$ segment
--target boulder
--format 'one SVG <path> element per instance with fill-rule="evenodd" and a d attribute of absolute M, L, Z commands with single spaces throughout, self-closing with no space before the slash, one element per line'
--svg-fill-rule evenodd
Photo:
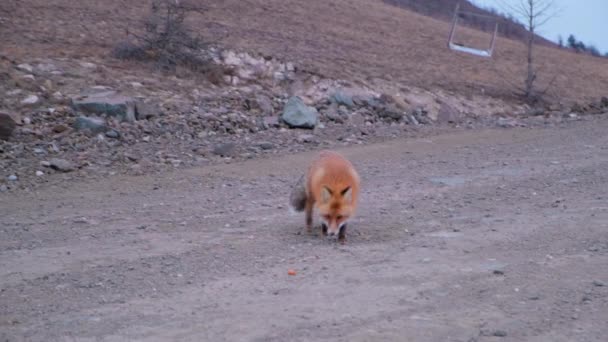
<path fill-rule="evenodd" d="M 86 95 L 82 95 L 71 99 L 71 103 L 73 108 L 78 111 L 91 114 L 104 115 L 117 118 L 122 121 L 133 122 L 136 118 L 135 102 L 132 98 L 119 95 L 112 91 L 107 91 Z"/>
<path fill-rule="evenodd" d="M 317 123 L 318 115 L 316 108 L 305 105 L 300 97 L 294 96 L 289 99 L 285 107 L 281 117 L 282 121 L 286 123 L 291 128 L 300 128 L 313 129 Z"/>

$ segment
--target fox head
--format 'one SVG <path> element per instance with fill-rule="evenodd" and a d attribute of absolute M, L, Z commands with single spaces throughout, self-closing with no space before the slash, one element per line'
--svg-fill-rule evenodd
<path fill-rule="evenodd" d="M 353 189 L 351 185 L 340 189 L 331 189 L 325 185 L 321 190 L 320 197 L 317 206 L 322 222 L 324 231 L 327 231 L 328 236 L 337 236 L 346 223 L 354 214 L 356 205 L 354 202 Z"/>

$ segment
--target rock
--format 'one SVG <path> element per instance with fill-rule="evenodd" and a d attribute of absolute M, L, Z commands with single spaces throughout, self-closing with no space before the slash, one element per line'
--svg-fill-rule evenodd
<path fill-rule="evenodd" d="M 64 132 L 70 128 L 65 125 L 61 124 L 58 124 L 53 127 L 53 132 L 56 133 L 60 133 Z"/>
<path fill-rule="evenodd" d="M 349 108 L 351 108 L 355 106 L 355 104 L 352 96 L 340 90 L 335 92 L 330 96 L 330 100 L 334 103 L 338 105 L 343 105 Z"/>
<path fill-rule="evenodd" d="M 316 141 L 316 139 L 314 135 L 308 134 L 303 134 L 299 136 L 298 135 L 297 141 L 300 143 L 311 143 Z"/>
<path fill-rule="evenodd" d="M 116 130 L 112 129 L 110 130 L 105 132 L 105 136 L 109 138 L 115 139 L 119 139 L 121 135 L 119 134 L 121 133 Z"/>
<path fill-rule="evenodd" d="M 428 116 L 428 112 L 424 109 L 422 107 L 419 107 L 415 108 L 412 114 L 412 115 L 416 121 L 420 124 L 430 124 L 431 120 Z"/>
<path fill-rule="evenodd" d="M 455 109 L 451 106 L 445 103 L 443 103 L 440 108 L 439 111 L 437 118 L 437 122 L 442 123 L 456 123 L 460 121 L 460 113 Z"/>
<path fill-rule="evenodd" d="M 8 181 L 14 182 L 18 180 L 18 176 L 16 175 L 9 175 L 7 178 Z"/>
<path fill-rule="evenodd" d="M 105 123 L 104 119 L 97 117 L 89 117 L 80 116 L 76 120 L 72 126 L 77 130 L 88 130 L 95 134 L 104 132 L 108 130 L 108 128 Z"/>
<path fill-rule="evenodd" d="M 502 330 L 495 330 L 492 335 L 496 337 L 505 337 L 507 336 L 507 332 Z"/>
<path fill-rule="evenodd" d="M 378 116 L 382 118 L 389 119 L 397 121 L 400 121 L 404 116 L 404 115 L 403 111 L 399 109 L 396 105 L 391 104 L 387 104 L 384 106 L 378 112 Z"/>
<path fill-rule="evenodd" d="M 255 103 L 256 107 L 260 110 L 263 115 L 270 115 L 270 116 L 274 114 L 274 109 L 272 100 L 268 97 L 260 94 L 256 96 Z"/>
<path fill-rule="evenodd" d="M 0 112 L 0 140 L 8 140 L 12 134 L 16 126 L 16 122 L 15 121 L 9 114 Z"/>
<path fill-rule="evenodd" d="M 604 96 L 605 97 L 602 97 L 600 102 L 602 107 L 607 108 L 608 108 L 608 97 Z"/>
<path fill-rule="evenodd" d="M 45 173 L 39 170 L 38 169 L 35 173 L 36 176 L 39 177 L 43 176 L 44 174 Z"/>
<path fill-rule="evenodd" d="M 337 105 L 332 103 L 327 109 L 325 112 L 325 117 L 329 120 L 338 123 L 343 123 L 347 120 L 347 116 L 343 115 L 337 106 Z"/>
<path fill-rule="evenodd" d="M 517 126 L 517 121 L 514 119 L 502 118 L 502 117 L 498 119 L 497 125 L 502 128 L 512 128 Z"/>
<path fill-rule="evenodd" d="M 17 69 L 21 71 L 27 72 L 28 73 L 32 73 L 33 71 L 33 67 L 31 65 L 25 63 L 17 65 Z"/>
<path fill-rule="evenodd" d="M 270 150 L 274 148 L 274 145 L 272 143 L 268 142 L 259 142 L 257 145 L 260 149 L 265 150 Z"/>
<path fill-rule="evenodd" d="M 53 158 L 48 163 L 49 167 L 55 170 L 63 172 L 69 172 L 74 170 L 75 169 L 74 165 L 70 162 L 66 160 L 57 158 Z"/>
<path fill-rule="evenodd" d="M 136 117 L 135 103 L 132 98 L 119 95 L 112 91 L 105 91 L 107 92 L 94 93 L 89 95 L 79 96 L 71 99 L 71 104 L 74 110 L 86 113 L 102 115 L 106 115 L 111 117 L 115 117 L 122 121 L 126 121 L 130 122 L 135 121 Z"/>
<path fill-rule="evenodd" d="M 148 120 L 157 117 L 162 116 L 163 112 L 160 106 L 155 103 L 151 103 L 139 102 L 135 104 L 136 112 L 136 119 L 139 120 L 144 120 L 144 119 Z"/>
<path fill-rule="evenodd" d="M 296 96 L 290 98 L 285 106 L 284 110 L 282 114 L 281 119 L 291 128 L 300 128 L 313 129 L 317 123 L 318 118 L 318 114 L 316 108 L 312 107 L 306 106 L 300 98 Z"/>
<path fill-rule="evenodd" d="M 593 281 L 593 285 L 597 287 L 602 287 L 606 286 L 604 282 L 598 280 L 594 280 L 596 281 Z"/>
<path fill-rule="evenodd" d="M 218 144 L 212 150 L 213 154 L 218 155 L 224 157 L 230 157 L 234 155 L 236 147 L 236 144 L 229 142 L 228 143 L 224 143 Z"/>
<path fill-rule="evenodd" d="M 33 105 L 38 103 L 40 99 L 39 98 L 37 95 L 30 95 L 21 101 L 22 106 L 23 105 Z"/>
<path fill-rule="evenodd" d="M 259 119 L 258 125 L 260 129 L 276 128 L 280 127 L 280 125 L 279 118 L 274 116 L 266 116 Z"/>
<path fill-rule="evenodd" d="M 0 185 L 0 193 L 3 193 L 8 191 L 8 187 L 5 185 Z"/>

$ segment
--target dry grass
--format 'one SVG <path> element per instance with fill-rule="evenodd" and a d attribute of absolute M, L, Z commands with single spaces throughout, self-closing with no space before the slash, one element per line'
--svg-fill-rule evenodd
<path fill-rule="evenodd" d="M 379 0 L 214 0 L 204 2 L 209 11 L 192 21 L 203 37 L 219 38 L 221 43 L 229 46 L 254 50 L 290 59 L 327 76 L 366 81 L 376 79 L 391 81 L 404 87 L 441 88 L 464 94 L 486 93 L 501 96 L 512 96 L 515 86 L 523 85 L 525 74 L 525 48 L 522 43 L 505 39 L 498 39 L 496 55 L 492 60 L 449 51 L 445 46 L 450 24 L 388 5 Z M 8 55 L 46 55 L 83 56 L 108 54 L 113 43 L 122 38 L 127 24 L 135 18 L 143 18 L 148 8 L 149 1 L 107 0 L 103 1 L 83 0 L 77 2 L 69 0 L 21 0 L 5 18 L 10 24 L 0 26 L 0 39 L 6 43 L 2 49 Z M 608 60 L 576 54 L 551 48 L 539 47 L 537 60 L 542 69 L 539 75 L 538 87 L 542 89 L 555 78 L 549 93 L 553 99 L 586 100 L 608 95 Z M 485 33 L 469 30 L 469 39 L 484 39 Z M 9 0 L 2 6 L 8 8 L 18 0 Z"/>

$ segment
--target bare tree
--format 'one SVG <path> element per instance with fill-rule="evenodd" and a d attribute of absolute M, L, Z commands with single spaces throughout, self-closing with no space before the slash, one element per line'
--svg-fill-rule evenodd
<path fill-rule="evenodd" d="M 498 0 L 502 6 L 520 18 L 524 22 L 528 32 L 527 43 L 527 76 L 525 80 L 525 95 L 528 100 L 532 100 L 536 98 L 534 83 L 536 79 L 537 73 L 535 69 L 533 49 L 536 33 L 538 28 L 546 23 L 558 14 L 558 9 L 554 0 L 521 0 L 517 3 L 513 4 L 504 0 Z"/>

